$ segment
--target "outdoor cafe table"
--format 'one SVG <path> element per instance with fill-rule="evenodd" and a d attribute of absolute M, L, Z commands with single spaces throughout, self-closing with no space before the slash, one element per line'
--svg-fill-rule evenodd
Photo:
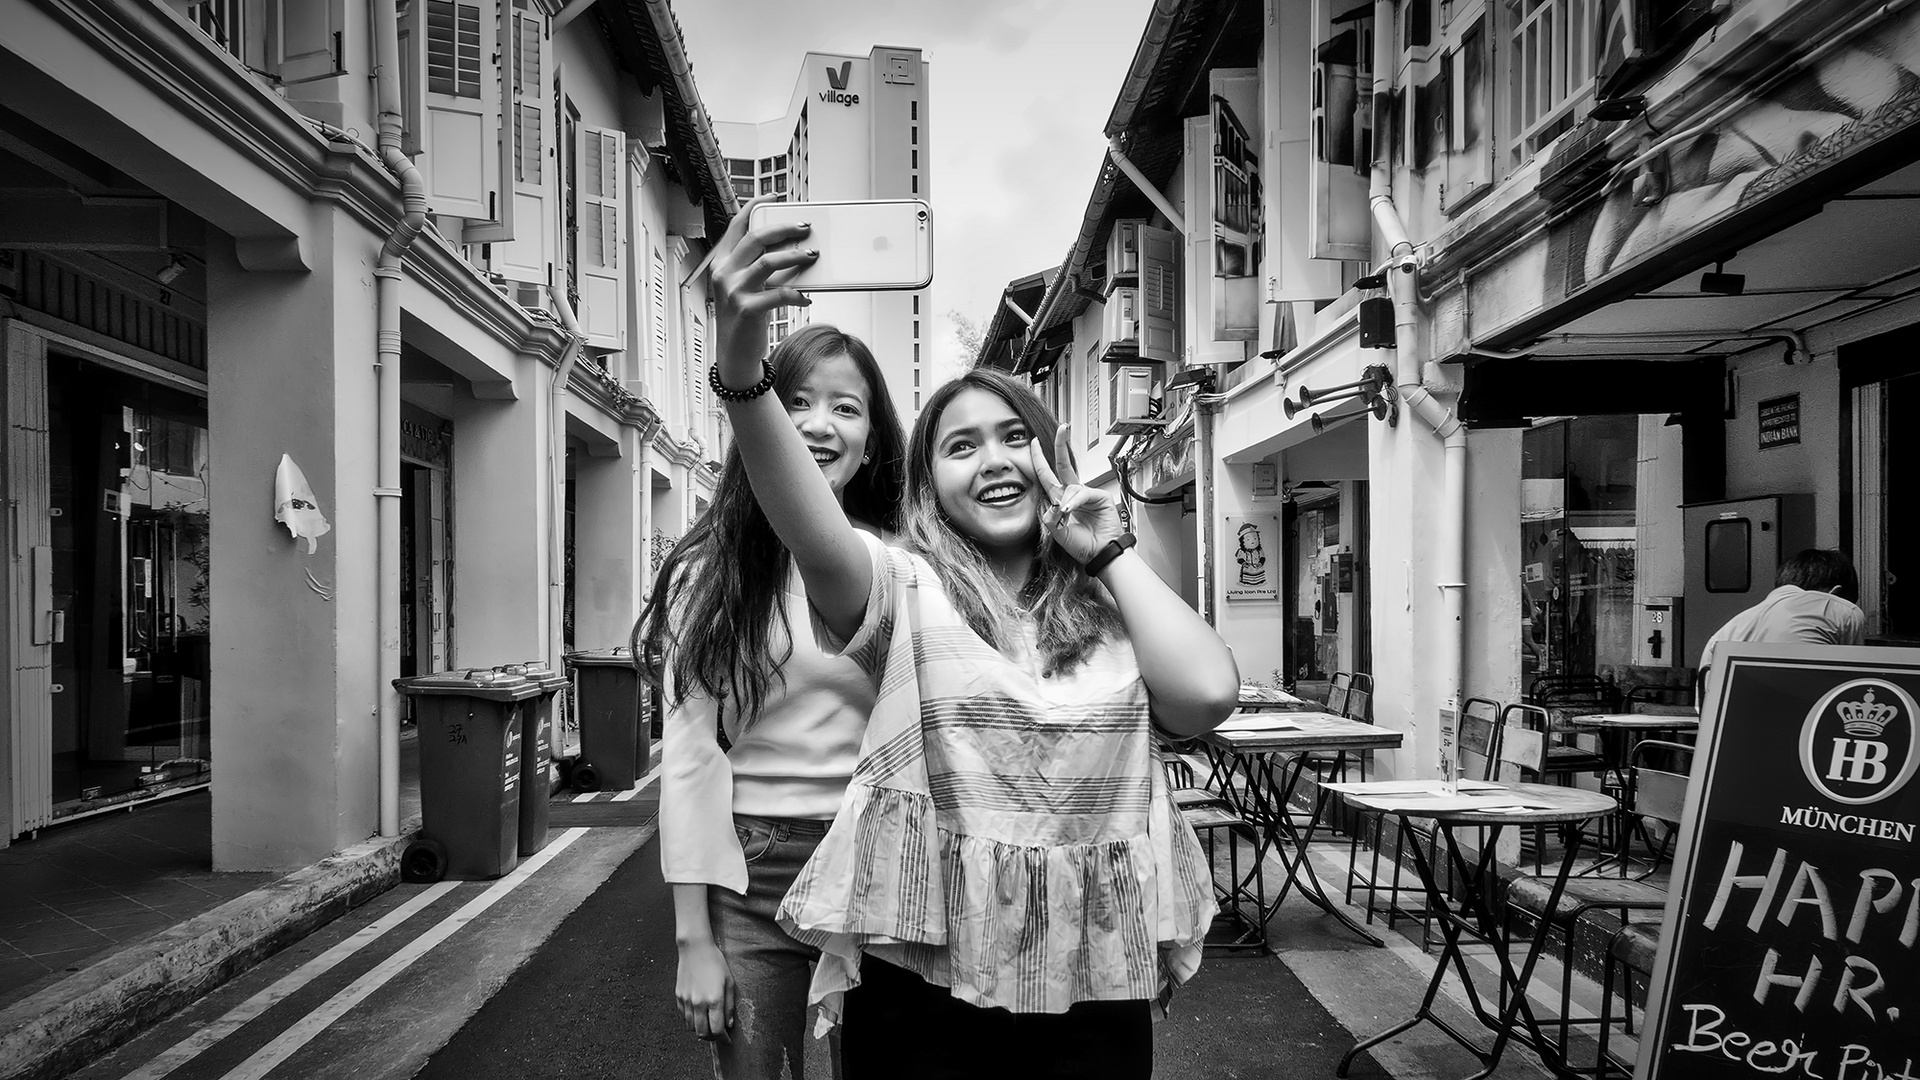
<path fill-rule="evenodd" d="M 1400 732 L 1323 712 L 1238 713 L 1219 728 L 1201 737 L 1213 767 L 1211 777 L 1234 810 L 1258 831 L 1250 869 L 1233 886 L 1225 898 L 1231 914 L 1246 926 L 1246 933 L 1231 946 L 1266 948 L 1266 925 L 1291 888 L 1376 946 L 1383 941 L 1330 901 L 1308 858 L 1308 845 L 1321 824 L 1328 798 L 1324 790 L 1317 792 L 1311 812 L 1300 822 L 1289 809 L 1291 797 L 1313 753 L 1334 752 L 1336 769 L 1346 754 L 1399 747 L 1403 738 Z M 1287 875 L 1271 904 L 1262 901 L 1263 890 L 1254 889 L 1266 851 L 1275 850 Z M 1255 910 L 1249 913 L 1242 908 L 1249 903 Z"/>
<path fill-rule="evenodd" d="M 1594 731 L 1599 734 L 1601 755 L 1606 763 L 1606 779 L 1617 790 L 1625 790 L 1633 747 L 1646 738 L 1696 732 L 1699 726 L 1699 715 L 1645 713 L 1597 713 L 1569 716 L 1565 723 L 1575 728 Z M 1620 876 L 1626 876 L 1629 867 L 1632 833 L 1642 828 L 1629 805 L 1622 805 L 1616 813 L 1614 827 L 1615 853 L 1589 869 L 1589 873 L 1610 862 L 1617 863 Z M 1652 846 L 1643 832 L 1642 840 Z"/>
<path fill-rule="evenodd" d="M 1332 785 L 1339 796 L 1357 808 L 1409 818 L 1433 819 L 1453 870 L 1453 882 L 1460 895 L 1451 898 L 1440 888 L 1434 867 L 1420 844 L 1410 850 L 1444 944 L 1421 1004 L 1412 1017 L 1359 1042 L 1342 1058 L 1336 1073 L 1343 1078 L 1356 1055 L 1425 1021 L 1432 1024 L 1479 1059 L 1484 1067 L 1468 1080 L 1482 1080 L 1494 1071 L 1510 1039 L 1531 1046 L 1551 1071 L 1560 1076 L 1575 1076 L 1559 1059 L 1561 1050 L 1546 1038 L 1525 991 L 1547 934 L 1535 932 L 1517 969 L 1513 962 L 1508 922 L 1500 917 L 1492 891 L 1492 861 L 1500 833 L 1506 826 L 1575 826 L 1616 809 L 1615 799 L 1579 788 L 1525 783 L 1475 785 L 1449 797 L 1438 789 L 1438 782 L 1383 782 Z M 1487 1046 L 1435 1013 L 1434 1004 L 1451 965 L 1458 974 L 1473 1015 L 1494 1034 Z M 1462 942 L 1469 937 L 1490 946 L 1501 984 L 1493 1012 L 1470 978 Z M 1565 849 L 1544 910 L 1553 911 L 1559 902 L 1580 842 L 1579 828 L 1569 828 Z M 1470 867 L 1453 833 L 1456 828 L 1484 829 L 1475 866 Z"/>

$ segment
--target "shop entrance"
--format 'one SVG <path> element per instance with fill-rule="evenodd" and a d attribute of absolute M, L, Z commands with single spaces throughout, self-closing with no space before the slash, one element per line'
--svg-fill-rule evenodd
<path fill-rule="evenodd" d="M 209 771 L 208 718 L 209 649 L 207 438 L 205 398 L 52 350 L 45 357 L 51 633 L 50 739 L 52 812 L 54 816 L 155 786 L 205 778 Z"/>
<path fill-rule="evenodd" d="M 449 663 L 453 628 L 451 618 L 452 552 L 450 500 L 452 423 L 403 401 L 401 422 L 402 492 L 400 517 L 401 615 L 401 673 L 403 678 L 445 670 Z"/>
<path fill-rule="evenodd" d="M 1920 483 L 1909 463 L 1920 461 L 1920 428 L 1902 421 L 1920 408 L 1920 363 L 1913 350 L 1920 345 L 1920 326 L 1910 326 L 1840 348 L 1840 365 L 1846 404 L 1850 412 L 1851 510 L 1842 547 L 1852 555 L 1861 580 L 1859 602 L 1867 618 L 1868 643 L 1907 646 L 1920 645 L 1920 545 L 1913 540 L 1920 532 Z"/>

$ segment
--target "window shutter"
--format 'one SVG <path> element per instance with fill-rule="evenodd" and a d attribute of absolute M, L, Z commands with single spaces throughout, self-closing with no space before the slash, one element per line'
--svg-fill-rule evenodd
<path fill-rule="evenodd" d="M 1309 187 L 1309 253 L 1316 258 L 1371 261 L 1371 221 L 1369 215 L 1370 141 L 1363 127 L 1371 121 L 1362 103 L 1370 97 L 1371 18 L 1344 23 L 1336 34 L 1329 15 L 1333 0 L 1312 0 L 1312 181 Z"/>
<path fill-rule="evenodd" d="M 707 366 L 705 356 L 705 324 L 701 314 L 689 313 L 689 351 L 691 370 L 689 381 L 692 393 L 692 414 L 689 425 L 690 431 L 699 434 L 710 448 L 713 444 L 708 434 L 711 421 L 708 408 Z"/>
<path fill-rule="evenodd" d="M 526 12 L 513 9 L 513 0 L 496 0 L 496 40 L 498 44 L 487 78 L 482 83 L 484 108 L 493 139 L 489 170 L 485 178 L 488 220 L 469 223 L 463 232 L 463 242 L 499 244 L 514 240 L 517 215 L 515 181 L 521 139 L 516 125 L 520 112 L 516 94 L 522 65 L 521 50 L 526 38 L 521 21 L 533 18 Z M 540 24 L 536 19 L 532 27 L 537 59 Z"/>
<path fill-rule="evenodd" d="M 273 6 L 272 55 L 275 71 L 283 84 L 297 84 L 333 77 L 342 73 L 342 35 L 345 19 L 345 0 L 275 0 Z"/>
<path fill-rule="evenodd" d="M 614 349 L 623 348 L 623 327 L 621 266 L 624 136 L 617 130 L 581 125 L 577 161 L 580 174 L 576 180 L 581 309 L 579 316 L 580 327 L 591 345 Z"/>
<path fill-rule="evenodd" d="M 552 258 L 548 207 L 545 202 L 545 187 L 553 167 L 550 151 L 555 142 L 551 112 L 549 43 L 547 20 L 536 12 L 511 10 L 506 96 L 502 114 L 503 187 L 511 192 L 504 224 L 511 230 L 511 241 L 496 247 L 497 270 L 508 278 L 545 283 Z"/>
<path fill-rule="evenodd" d="M 426 181 L 430 211 L 484 222 L 494 220 L 499 211 L 495 194 L 500 165 L 497 138 L 498 106 L 487 103 L 499 70 L 493 62 L 495 30 L 493 19 L 482 19 L 480 4 L 424 0 L 416 58 L 424 75 L 422 92 L 424 115 L 419 165 Z"/>
<path fill-rule="evenodd" d="M 660 248 L 650 246 L 649 284 L 650 324 L 652 354 L 653 392 L 657 395 L 663 394 L 666 384 L 668 348 L 666 265 Z"/>
<path fill-rule="evenodd" d="M 1086 382 L 1086 406 L 1084 427 L 1087 433 L 1087 446 L 1091 447 L 1097 445 L 1106 426 L 1100 423 L 1100 387 L 1099 366 L 1090 355 L 1083 368 L 1083 376 Z"/>
<path fill-rule="evenodd" d="M 1138 339 L 1138 353 L 1143 360 L 1175 362 L 1179 354 L 1177 310 L 1179 293 L 1177 281 L 1178 261 L 1178 242 L 1173 230 L 1142 227 L 1140 231 L 1140 289 Z"/>

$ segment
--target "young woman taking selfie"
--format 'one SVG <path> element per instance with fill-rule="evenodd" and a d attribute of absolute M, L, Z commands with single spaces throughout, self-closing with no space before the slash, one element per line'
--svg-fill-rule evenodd
<path fill-rule="evenodd" d="M 845 643 L 819 624 L 793 558 L 754 498 L 740 455 L 730 452 L 711 506 L 665 560 L 635 632 L 635 656 L 663 655 L 669 708 L 663 726 L 660 832 L 664 877 L 673 887 L 679 958 L 676 998 L 693 1033 L 714 1043 L 716 1068 L 725 1080 L 803 1078 L 808 976 L 818 948 L 796 941 L 774 923 L 775 908 L 835 817 L 852 774 L 876 689 L 866 670 L 843 654 Z M 779 373 L 766 396 L 799 446 L 814 485 L 852 527 L 879 535 L 899 528 L 903 435 L 879 368 L 864 343 L 829 326 L 810 326 L 791 335 L 774 351 Z"/>
<path fill-rule="evenodd" d="M 812 992 L 841 1022 L 846 1077 L 1150 1076 L 1153 1007 L 1194 971 L 1215 904 L 1204 854 L 1166 795 L 1152 728 L 1187 737 L 1213 728 L 1233 710 L 1239 674 L 1224 641 L 1134 553 L 1111 495 L 1079 484 L 1057 422 L 1027 386 L 994 370 L 977 370 L 933 392 L 909 442 L 906 517 L 897 547 L 855 527 L 766 385 L 779 382 L 778 358 L 763 354 L 767 311 L 807 299 L 778 280 L 811 261 L 800 225 L 749 230 L 741 213 L 712 263 L 719 343 L 713 380 L 726 401 L 739 453 L 766 517 L 792 554 L 819 623 L 874 678 L 879 692 L 841 813 L 781 905 L 781 924 L 823 949 Z"/>

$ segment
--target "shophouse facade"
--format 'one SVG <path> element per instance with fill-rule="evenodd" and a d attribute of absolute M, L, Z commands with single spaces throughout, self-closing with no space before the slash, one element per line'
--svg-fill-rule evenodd
<path fill-rule="evenodd" d="M 1769 591 L 1778 562 L 1804 546 L 1841 547 L 1859 566 L 1872 643 L 1919 643 L 1901 461 L 1920 460 L 1896 418 L 1919 386 L 1919 229 L 1905 209 L 1920 191 L 1920 8 L 1807 0 L 1468 0 L 1186 0 L 1156 5 L 1104 133 L 1110 140 L 1077 238 L 1026 320 L 995 316 L 980 359 L 1028 374 L 1076 426 L 1101 482 L 1130 495 L 1142 551 L 1219 625 L 1248 676 L 1309 684 L 1341 669 L 1374 675 L 1373 718 L 1409 736 L 1382 764 L 1388 776 L 1436 773 L 1451 718 L 1467 697 L 1519 700 L 1542 674 L 1596 675 L 1618 686 L 1688 686 L 1704 640 L 1728 617 Z"/>
<path fill-rule="evenodd" d="M 722 432 L 703 391 L 707 299 L 693 274 L 735 207 L 725 169 L 665 0 L 565 6 L 551 0 L 167 0 L 6 0 L 0 17 L 0 340 L 6 355 L 4 649 L 7 722 L 0 725 L 0 842 L 176 784 L 211 783 L 215 869 L 294 868 L 398 826 L 399 676 L 537 660 L 559 666 L 564 649 L 623 645 L 656 559 L 709 499 Z"/>
<path fill-rule="evenodd" d="M 715 124 L 737 196 L 743 201 L 764 194 L 780 195 L 784 200 L 816 202 L 916 199 L 932 203 L 929 67 L 918 48 L 877 46 L 864 56 L 807 52 L 783 116 L 762 122 L 719 121 Z M 777 341 L 798 326 L 813 322 L 832 324 L 868 343 L 885 373 L 903 421 L 909 424 L 918 413 L 930 357 L 931 291 L 815 292 L 809 308 L 782 308 L 776 313 L 769 334 Z"/>

